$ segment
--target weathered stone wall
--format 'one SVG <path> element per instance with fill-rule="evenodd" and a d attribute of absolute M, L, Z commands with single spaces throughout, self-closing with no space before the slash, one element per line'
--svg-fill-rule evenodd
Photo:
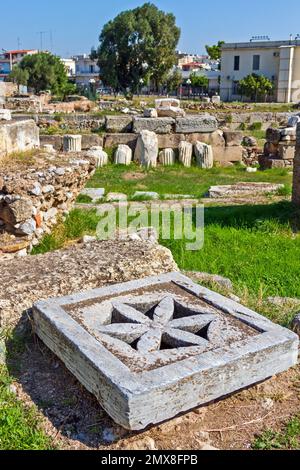
<path fill-rule="evenodd" d="M 292 167 L 294 162 L 296 138 L 296 128 L 291 127 L 283 128 L 274 128 L 272 127 L 267 129 L 266 134 L 266 143 L 264 147 L 264 153 L 260 156 L 259 161 L 261 168 L 266 169 Z"/>
<path fill-rule="evenodd" d="M 40 143 L 39 138 L 39 130 L 33 120 L 28 119 L 23 121 L 8 121 L 4 123 L 0 121 L 0 158 L 15 152 L 26 151 L 34 149 L 39 147 Z"/>
<path fill-rule="evenodd" d="M 294 162 L 294 169 L 293 188 L 293 202 L 299 206 L 300 206 L 300 122 L 297 127 L 297 133 L 296 148 Z"/>
<path fill-rule="evenodd" d="M 133 250 L 133 242 L 119 241 L 104 241 L 87 244 L 74 245 L 65 250 L 61 250 L 43 255 L 35 256 L 29 256 L 23 259 L 6 261 L 1 262 L 0 316 L 0 328 L 15 326 L 20 320 L 25 311 L 31 308 L 35 301 L 70 294 L 111 284 L 118 283 L 178 270 L 170 251 L 158 245 L 135 241 Z"/>
<path fill-rule="evenodd" d="M 46 233 L 50 233 L 59 216 L 68 212 L 95 169 L 96 163 L 92 158 L 81 160 L 78 154 L 72 156 L 60 155 L 56 156 L 42 154 L 21 164 L 13 159 L 0 168 L 0 258 L 16 255 L 24 255 L 34 247 Z"/>
<path fill-rule="evenodd" d="M 40 143 L 41 147 L 44 145 L 52 145 L 56 151 L 63 151 L 63 135 L 40 135 Z M 103 137 L 99 135 L 95 134 L 82 134 L 82 150 L 87 150 L 92 147 L 99 146 L 103 147 Z"/>

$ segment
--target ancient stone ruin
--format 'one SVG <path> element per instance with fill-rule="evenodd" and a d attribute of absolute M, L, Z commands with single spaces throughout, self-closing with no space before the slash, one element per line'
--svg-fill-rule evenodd
<path fill-rule="evenodd" d="M 0 174 L 0 257 L 23 256 L 39 243 L 41 239 L 45 234 L 49 233 L 60 217 L 66 215 L 74 203 L 77 197 L 96 168 L 95 158 L 79 158 L 74 155 L 54 155 L 41 151 L 36 155 L 28 158 L 22 164 L 17 159 L 11 158 L 1 165 Z"/>
<path fill-rule="evenodd" d="M 196 284 L 181 274 L 173 273 L 108 287 L 53 300 L 37 302 L 34 307 L 34 324 L 36 333 L 88 390 L 95 395 L 106 412 L 120 425 L 131 430 L 141 430 L 152 424 L 156 424 L 203 404 L 207 403 L 284 371 L 297 363 L 299 339 L 296 334 L 275 324 L 245 307 Z"/>

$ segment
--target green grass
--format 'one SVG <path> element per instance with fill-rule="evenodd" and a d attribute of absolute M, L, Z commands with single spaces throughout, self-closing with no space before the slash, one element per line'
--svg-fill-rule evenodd
<path fill-rule="evenodd" d="M 264 171 L 259 171 L 256 173 L 247 173 L 244 168 L 238 165 L 231 168 L 226 168 L 216 167 L 209 171 L 201 169 L 195 166 L 191 168 L 183 168 L 180 164 L 170 167 L 160 167 L 147 171 L 140 168 L 137 165 L 133 164 L 129 167 L 109 165 L 96 171 L 95 175 L 88 182 L 87 187 L 93 188 L 105 188 L 106 192 L 119 192 L 127 194 L 131 198 L 136 191 L 154 191 L 161 195 L 168 194 L 190 194 L 200 198 L 206 194 L 210 186 L 222 184 L 231 184 L 242 181 L 265 182 L 271 182 L 287 184 L 292 184 L 292 177 L 287 169 L 276 169 Z"/>
<path fill-rule="evenodd" d="M 27 406 L 18 399 L 10 387 L 13 382 L 13 371 L 17 371 L 19 364 L 19 356 L 25 348 L 25 339 L 16 336 L 9 339 L 8 355 L 9 371 L 7 365 L 0 365 L 0 450 L 53 450 L 55 447 L 52 441 L 41 428 L 39 415 L 36 408 L 32 406 Z M 2 333 L 1 337 L 9 338 Z"/>
<path fill-rule="evenodd" d="M 175 259 L 181 269 L 192 271 L 202 271 L 222 275 L 229 278 L 233 281 L 236 291 L 239 295 L 260 298 L 271 296 L 300 297 L 300 287 L 295 281 L 300 275 L 300 237 L 293 235 L 292 228 L 295 224 L 297 218 L 289 202 L 284 202 L 277 204 L 254 206 L 219 207 L 207 207 L 205 211 L 205 241 L 203 249 L 197 252 L 185 250 L 186 240 L 180 240 L 162 241 L 172 252 Z"/>
<path fill-rule="evenodd" d="M 284 428 L 284 429 L 279 432 L 276 432 L 271 430 L 267 430 L 259 437 L 255 441 L 253 445 L 253 450 L 299 450 L 300 446 L 300 417 L 296 416 L 290 420 Z"/>

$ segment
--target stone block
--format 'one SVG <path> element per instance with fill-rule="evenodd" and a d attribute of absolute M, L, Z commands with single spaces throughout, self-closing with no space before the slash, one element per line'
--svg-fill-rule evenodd
<path fill-rule="evenodd" d="M 148 108 L 144 109 L 144 117 L 147 118 L 157 118 L 158 116 L 157 110 L 154 108 Z"/>
<path fill-rule="evenodd" d="M 93 147 L 103 147 L 103 137 L 99 135 L 95 134 L 82 134 L 82 150 L 88 150 Z"/>
<path fill-rule="evenodd" d="M 295 146 L 294 144 L 288 145 L 282 142 L 280 142 L 278 148 L 279 158 L 280 158 L 284 160 L 293 160 L 295 156 Z"/>
<path fill-rule="evenodd" d="M 159 150 L 158 146 L 158 142 L 157 135 L 153 132 L 145 130 L 139 134 L 134 156 L 134 160 L 138 162 L 143 166 L 147 168 L 153 167 L 157 167 L 158 150 Z"/>
<path fill-rule="evenodd" d="M 186 134 L 195 133 L 202 133 L 213 132 L 217 130 L 218 124 L 216 118 L 208 114 L 203 114 L 201 115 L 191 116 L 183 118 L 177 118 L 176 123 L 176 133 L 182 133 Z"/>
<path fill-rule="evenodd" d="M 56 151 L 62 151 L 63 149 L 63 136 L 59 135 L 40 135 L 40 142 L 41 146 L 46 145 L 52 145 Z"/>
<path fill-rule="evenodd" d="M 175 122 L 173 118 L 164 117 L 160 118 L 151 118 L 135 117 L 133 123 L 133 133 L 139 133 L 144 130 L 148 130 L 157 134 L 170 134 L 173 130 Z"/>
<path fill-rule="evenodd" d="M 19 121 L 5 121 L 1 122 L 0 127 L 0 157 L 11 154 L 16 152 L 27 151 L 40 147 L 39 133 L 39 129 L 31 118 L 27 120 Z"/>
<path fill-rule="evenodd" d="M 105 189 L 103 188 L 86 188 L 81 191 L 81 194 L 90 197 L 92 200 L 92 202 L 96 202 L 99 200 L 103 199 L 105 194 Z"/>
<path fill-rule="evenodd" d="M 216 146 L 221 147 L 225 147 L 225 140 L 223 134 L 223 132 L 219 130 L 216 131 L 211 133 L 198 133 L 186 134 L 184 140 L 193 144 L 197 143 L 195 142 L 200 142 L 205 143 L 214 147 Z"/>
<path fill-rule="evenodd" d="M 158 134 L 157 136 L 158 140 L 158 144 L 160 149 L 170 148 L 177 149 L 179 146 L 181 142 L 185 140 L 185 136 L 182 134 Z"/>
<path fill-rule="evenodd" d="M 133 120 L 132 116 L 131 116 L 125 115 L 127 116 L 106 116 L 105 128 L 108 133 L 130 133 L 132 130 L 132 126 Z"/>
<path fill-rule="evenodd" d="M 194 283 L 188 278 L 178 273 L 169 273 L 136 281 L 110 286 L 65 297 L 40 301 L 33 305 L 34 331 L 51 351 L 58 356 L 69 370 L 97 399 L 106 412 L 121 426 L 127 429 L 139 431 L 150 425 L 156 424 L 260 382 L 297 365 L 299 340 L 297 335 L 236 302 Z"/>
<path fill-rule="evenodd" d="M 244 137 L 243 133 L 238 131 L 234 131 L 224 130 L 224 136 L 227 148 L 228 147 L 237 146 L 241 146 L 241 145 L 243 141 L 243 137 Z"/>
<path fill-rule="evenodd" d="M 267 157 L 263 155 L 260 155 L 258 161 L 259 159 L 259 164 L 261 169 L 268 170 L 266 169 L 281 168 L 285 168 L 286 164 L 285 165 L 286 160 L 281 159 L 274 157 Z"/>
<path fill-rule="evenodd" d="M 217 162 L 221 163 L 234 162 L 242 162 L 245 150 L 244 148 L 240 146 L 241 147 L 235 146 L 237 147 L 229 147 L 221 148 L 223 147 L 213 147 L 214 156 L 214 160 Z"/>
<path fill-rule="evenodd" d="M 164 107 L 173 107 L 180 108 L 180 100 L 179 100 L 175 98 L 164 98 L 160 99 L 156 99 L 155 101 L 155 105 L 156 109 L 158 109 Z"/>
<path fill-rule="evenodd" d="M 127 145 L 134 151 L 135 149 L 138 137 L 136 134 L 130 133 L 115 133 L 117 134 L 111 133 L 113 134 L 106 134 L 104 138 L 104 148 L 106 149 L 115 147 L 119 145 Z"/>
<path fill-rule="evenodd" d="M 200 142 L 197 142 L 194 146 L 195 153 L 196 157 L 197 166 L 198 166 L 203 169 L 209 169 L 213 168 L 214 162 L 214 156 L 213 151 L 211 146 Z"/>
<path fill-rule="evenodd" d="M 260 182 L 256 183 L 252 182 L 242 182 L 231 185 L 227 185 L 213 186 L 209 189 L 209 197 L 213 199 L 218 198 L 224 198 L 238 196 L 248 196 L 258 194 L 275 193 L 285 186 L 282 184 L 277 184 Z"/>

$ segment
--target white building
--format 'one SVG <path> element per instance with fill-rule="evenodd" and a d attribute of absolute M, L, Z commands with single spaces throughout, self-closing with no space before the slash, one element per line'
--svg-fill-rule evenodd
<path fill-rule="evenodd" d="M 100 81 L 100 69 L 98 66 L 96 61 L 92 60 L 88 54 L 78 55 L 73 57 L 75 64 L 76 80 L 76 84 L 82 86 L 88 86 L 92 83 L 98 85 Z"/>
<path fill-rule="evenodd" d="M 266 76 L 274 83 L 274 95 L 273 100 L 281 103 L 290 102 L 300 102 L 300 39 L 286 41 L 267 41 L 240 43 L 228 43 L 223 45 L 222 49 L 221 72 L 221 99 L 224 101 L 232 101 L 241 99 L 238 88 L 238 81 L 253 73 Z"/>
<path fill-rule="evenodd" d="M 76 74 L 76 63 L 74 59 L 67 59 L 61 58 L 61 60 L 65 66 L 66 71 L 68 76 L 70 79 L 75 78 Z"/>

